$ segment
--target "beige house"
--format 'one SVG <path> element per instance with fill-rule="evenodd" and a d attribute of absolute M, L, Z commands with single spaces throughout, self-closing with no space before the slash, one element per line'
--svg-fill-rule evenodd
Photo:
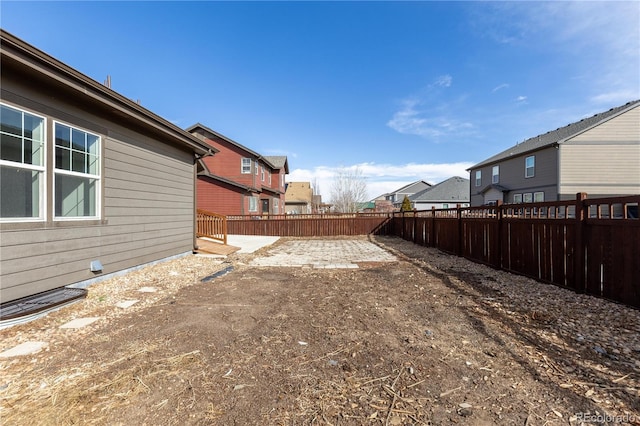
<path fill-rule="evenodd" d="M 312 213 L 313 193 L 310 182 L 290 182 L 286 184 L 285 199 L 285 212 L 288 214 L 308 214 Z"/>
<path fill-rule="evenodd" d="M 0 301 L 4 303 L 68 285 L 80 283 L 147 263 L 192 252 L 195 242 L 195 177 L 197 160 L 216 151 L 192 135 L 130 100 L 5 31 L 1 31 L 0 120 Z"/>
<path fill-rule="evenodd" d="M 520 203 L 565 200 L 575 199 L 577 192 L 586 192 L 590 198 L 597 198 L 640 194 L 640 101 L 633 101 L 527 140 L 470 167 L 470 200 L 472 206 L 495 203 L 499 201 L 506 203 Z"/>

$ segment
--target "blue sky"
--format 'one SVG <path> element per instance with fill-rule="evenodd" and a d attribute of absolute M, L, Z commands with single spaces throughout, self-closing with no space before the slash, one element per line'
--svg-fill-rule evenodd
<path fill-rule="evenodd" d="M 3 0 L 0 4 L 1 27 L 101 83 L 110 74 L 113 89 L 183 128 L 199 122 L 264 155 L 288 155 L 291 181 L 316 181 L 325 200 L 330 198 L 331 176 L 340 168 L 358 168 L 366 179 L 371 198 L 422 178 L 434 184 L 454 175 L 469 177 L 465 169 L 525 139 L 640 98 L 640 2 L 203 2 L 36 2 Z"/>

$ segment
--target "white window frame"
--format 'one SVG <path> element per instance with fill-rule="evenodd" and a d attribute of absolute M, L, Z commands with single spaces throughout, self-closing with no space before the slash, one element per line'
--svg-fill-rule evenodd
<path fill-rule="evenodd" d="M 535 176 L 535 155 L 531 156 L 529 156 L 525 157 L 525 178 L 530 178 Z M 530 158 L 532 162 L 531 166 L 528 165 Z M 531 170 L 531 173 L 529 173 L 529 170 Z"/>
<path fill-rule="evenodd" d="M 249 158 L 242 158 L 241 161 L 241 174 L 250 174 L 251 172 L 251 159 Z"/>
<path fill-rule="evenodd" d="M 533 202 L 533 194 L 531 193 L 524 193 L 523 196 L 523 202 L 525 203 L 529 203 Z"/>
<path fill-rule="evenodd" d="M 273 211 L 275 215 L 278 215 L 279 213 L 279 199 L 277 198 L 273 198 Z"/>
<path fill-rule="evenodd" d="M 54 160 L 53 165 L 53 191 L 52 195 L 53 201 L 53 221 L 76 221 L 97 220 L 101 219 L 102 211 L 102 194 L 101 190 L 102 184 L 102 136 L 74 125 L 57 120 L 53 120 L 53 136 L 52 134 Z M 55 163 L 56 137 L 55 129 L 57 124 L 68 127 L 72 130 L 75 130 L 97 137 L 97 163 L 96 168 L 99 174 L 84 173 L 57 168 Z M 94 179 L 96 187 L 95 192 L 95 215 L 89 216 L 56 216 L 56 184 L 57 176 L 65 176 L 78 177 L 88 179 Z M 73 153 L 73 147 L 69 150 Z M 70 157 L 70 164 L 72 164 L 72 160 Z"/>
<path fill-rule="evenodd" d="M 261 166 L 261 181 L 264 182 L 265 180 L 265 171 L 263 166 Z"/>
<path fill-rule="evenodd" d="M 256 161 L 254 162 L 255 170 L 255 175 L 258 176 L 259 172 L 259 165 L 258 161 Z"/>
<path fill-rule="evenodd" d="M 272 184 L 272 175 L 271 171 L 269 171 L 268 176 L 268 183 L 270 187 Z"/>
<path fill-rule="evenodd" d="M 515 204 L 519 204 L 523 202 L 523 195 L 520 193 L 516 194 L 514 194 L 513 199 L 513 203 Z"/>
<path fill-rule="evenodd" d="M 544 193 L 543 191 L 533 192 L 533 202 L 544 202 Z"/>
<path fill-rule="evenodd" d="M 496 184 L 499 183 L 499 165 L 497 165 L 492 167 L 492 184 Z"/>
<path fill-rule="evenodd" d="M 281 176 L 281 188 L 284 188 L 285 186 L 285 177 L 284 172 Z"/>
<path fill-rule="evenodd" d="M 477 187 L 481 186 L 482 178 L 482 172 L 481 170 L 477 170 L 475 173 L 475 186 Z"/>
<path fill-rule="evenodd" d="M 23 108 L 0 102 L 0 105 L 22 113 L 22 138 L 24 144 L 24 115 L 25 113 L 43 120 L 43 125 L 41 166 L 6 160 L 0 160 L 0 166 L 5 166 L 39 173 L 38 192 L 38 217 L 10 217 L 4 218 L 0 217 L 0 223 L 13 223 L 36 222 L 42 222 L 46 220 L 47 214 L 47 175 L 46 171 L 48 142 L 47 141 L 47 118 L 41 115 L 32 112 Z"/>
<path fill-rule="evenodd" d="M 258 211 L 258 198 L 253 196 L 249 196 L 249 204 L 248 209 L 250 213 L 253 213 Z"/>

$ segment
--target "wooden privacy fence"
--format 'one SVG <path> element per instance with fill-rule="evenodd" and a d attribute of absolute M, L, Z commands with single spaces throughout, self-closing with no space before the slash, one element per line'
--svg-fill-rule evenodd
<path fill-rule="evenodd" d="M 563 201 L 475 207 L 394 213 L 391 219 L 375 232 L 381 235 L 395 235 L 418 244 L 431 247 L 500 269 L 524 275 L 582 293 L 603 297 L 640 308 L 640 221 L 637 216 L 640 196 L 588 199 L 584 193 L 578 193 L 575 201 Z"/>
<path fill-rule="evenodd" d="M 390 213 L 355 213 L 351 214 L 305 214 L 283 215 L 247 216 L 228 216 L 228 234 L 275 236 L 288 237 L 313 237 L 367 235 L 373 233 L 390 218 Z"/>
<path fill-rule="evenodd" d="M 227 226 L 227 220 L 226 216 L 199 209 L 197 209 L 196 216 L 196 237 L 205 237 L 220 241 L 224 244 L 227 244 L 227 237 L 228 233 Z"/>

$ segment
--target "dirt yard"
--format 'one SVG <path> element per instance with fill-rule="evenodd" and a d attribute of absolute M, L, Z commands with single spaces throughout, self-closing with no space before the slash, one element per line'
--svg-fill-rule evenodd
<path fill-rule="evenodd" d="M 0 422 L 4 425 L 185 425 L 446 425 L 450 424 L 495 425 L 640 424 L 640 311 L 501 272 L 391 237 L 372 240 L 398 257 L 392 263 L 361 263 L 358 269 L 324 269 L 250 266 L 251 261 L 278 247 L 282 241 L 251 255 L 232 255 L 224 262 L 192 255 L 141 270 L 90 287 L 88 299 L 30 323 L 0 330 L 0 352 L 25 341 L 46 341 L 46 349 L 34 355 L 0 359 Z M 71 330 L 58 328 L 71 319 L 88 316 L 101 318 L 86 328 Z M 233 271 L 203 283 L 200 279 L 232 266 Z M 113 306 L 124 299 L 140 301 L 125 310 Z M 141 287 L 158 289 L 154 292 L 139 293 Z"/>

